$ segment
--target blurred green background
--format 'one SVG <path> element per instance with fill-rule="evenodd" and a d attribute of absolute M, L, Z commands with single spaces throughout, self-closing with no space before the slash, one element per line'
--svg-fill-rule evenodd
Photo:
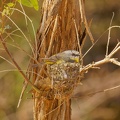
<path fill-rule="evenodd" d="M 96 69 L 91 70 L 87 73 L 82 81 L 83 85 L 78 87 L 75 91 L 78 97 L 72 99 L 72 120 L 120 120 L 120 88 L 109 91 L 105 93 L 99 93 L 92 96 L 84 96 L 88 94 L 88 93 L 97 91 L 112 87 L 120 84 L 120 67 L 110 64 L 105 64 L 107 65 L 102 65 L 100 70 Z M 29 92 L 30 88 L 27 89 L 20 107 L 17 109 L 17 105 L 22 87 L 23 82 L 23 78 L 20 73 L 15 70 L 14 67 L 1 58 L 0 59 L 0 120 L 21 120 L 21 118 L 24 120 L 33 120 L 32 113 L 32 107 L 33 103 L 31 94 Z M 114 11 L 114 17 L 112 25 L 116 25 L 120 26 L 120 0 L 86 0 L 86 4 L 85 7 L 88 20 L 93 19 L 91 26 L 91 30 L 94 38 L 96 40 L 100 37 L 99 41 L 97 43 L 84 58 L 84 64 L 87 64 L 93 61 L 97 61 L 103 59 L 105 56 L 106 47 L 108 36 L 108 32 L 109 31 L 105 32 L 108 28 Z M 29 62 L 29 57 L 25 53 L 18 49 L 10 45 L 9 44 L 16 45 L 16 43 L 23 49 L 27 51 L 27 53 L 31 54 L 31 49 L 27 42 L 19 31 L 15 31 L 6 41 L 8 44 L 8 47 L 15 59 L 24 71 L 26 70 Z M 34 43 L 34 36 L 30 21 L 26 26 L 24 15 L 15 10 L 11 18 L 20 28 L 31 42 Z M 41 8 L 38 12 L 31 8 L 24 7 L 26 14 L 29 16 L 33 23 L 36 31 L 39 26 L 41 14 Z M 114 48 L 120 38 L 120 29 L 114 28 L 111 32 L 110 51 Z M 15 25 L 8 20 L 4 22 L 11 27 L 7 30 L 7 34 L 16 29 Z M 88 50 L 91 44 L 88 36 L 83 50 L 84 54 Z M 6 53 L 3 49 L 0 43 L 0 56 L 4 57 L 8 60 L 10 60 Z M 114 56 L 119 58 L 118 60 L 120 61 L 120 51 Z M 18 4 L 17 7 L 18 9 L 22 9 Z M 40 6 L 43 4 L 40 0 Z M 21 36 L 15 36 L 19 34 Z"/>

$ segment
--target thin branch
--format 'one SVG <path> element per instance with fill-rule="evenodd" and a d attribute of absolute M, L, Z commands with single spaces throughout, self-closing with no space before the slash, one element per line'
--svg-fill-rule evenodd
<path fill-rule="evenodd" d="M 32 52 L 34 56 L 34 51 L 32 46 L 28 39 L 24 33 L 13 20 L 8 16 L 4 14 L 15 26 L 22 34 L 28 43 L 32 51 Z M 1 10 L 0 13 L 2 13 Z"/>
<path fill-rule="evenodd" d="M 33 60 L 34 60 L 37 65 L 37 66 L 41 66 L 39 62 L 33 57 L 28 53 L 26 53 L 28 52 L 23 49 L 17 44 L 14 45 L 6 42 L 3 42 L 6 44 L 16 48 L 22 51 L 23 52 Z"/>
<path fill-rule="evenodd" d="M 82 57 L 82 52 L 79 40 L 79 36 L 77 26 L 74 18 L 73 20 L 75 27 L 76 34 L 78 45 L 80 55 L 80 59 L 82 60 L 80 60 L 82 65 L 83 65 L 83 59 L 81 59 Z"/>
<path fill-rule="evenodd" d="M 120 66 L 120 62 L 119 62 L 114 58 L 109 60 L 111 61 L 110 62 L 118 66 Z"/>
<path fill-rule="evenodd" d="M 117 51 L 115 50 L 120 46 L 120 42 L 118 42 L 118 43 L 112 51 L 111 54 L 115 52 L 113 51 Z"/>
<path fill-rule="evenodd" d="M 89 97 L 99 93 L 107 92 L 115 89 L 120 88 L 120 83 L 119 85 L 112 87 L 106 89 L 93 92 L 89 93 L 85 95 L 80 95 L 80 96 L 76 94 L 77 95 L 72 96 L 72 98 L 78 98 Z"/>
<path fill-rule="evenodd" d="M 108 30 L 112 28 L 120 28 L 120 26 L 115 25 L 110 27 L 109 26 Z"/>
<path fill-rule="evenodd" d="M 96 44 L 99 40 L 98 38 L 93 44 L 85 53 L 80 60 L 82 60 L 88 53 Z"/>
<path fill-rule="evenodd" d="M 0 35 L 0 39 L 3 46 L 8 55 L 18 70 L 24 78 L 26 82 L 27 82 L 31 85 L 33 89 L 39 93 L 40 93 L 40 90 L 35 86 L 33 84 L 26 76 L 23 72 L 20 67 L 14 59 L 10 52 L 9 51 L 5 43 L 4 41 L 3 43 L 3 39 L 1 33 Z"/>
<path fill-rule="evenodd" d="M 79 1 L 79 5 L 81 18 L 81 22 L 83 22 L 83 8 L 82 10 L 83 6 L 82 8 L 82 2 L 84 1 L 80 0 Z"/>
<path fill-rule="evenodd" d="M 16 37 L 21 37 L 22 38 L 20 35 L 14 34 L 13 33 L 20 30 L 16 29 L 14 30 L 13 31 L 9 33 L 5 32 L 7 35 L 4 39 L 5 40 L 11 35 L 18 36 Z"/>
<path fill-rule="evenodd" d="M 14 8 L 10 8 L 17 11 L 21 13 L 25 16 L 26 26 L 29 26 L 28 25 L 27 19 L 30 21 L 32 28 L 35 42 L 35 55 L 36 53 L 35 58 L 37 58 L 37 42 L 35 29 L 32 21 L 29 17 L 30 16 L 27 16 L 23 7 L 21 3 L 20 2 L 21 9 L 22 7 L 23 12 L 18 9 Z M 28 31 L 29 32 L 29 28 Z M 27 28 L 28 28 L 29 27 L 27 27 Z M 31 33 L 29 33 L 29 34 L 30 34 Z"/>
<path fill-rule="evenodd" d="M 96 44 L 100 39 L 107 31 L 108 30 L 110 29 L 108 29 L 104 31 L 101 35 L 94 43 L 85 53 L 82 57 L 81 59 L 83 59 L 88 53 Z M 118 27 L 118 26 L 117 25 L 117 27 Z M 114 49 L 115 49 L 115 48 L 114 47 Z"/>
<path fill-rule="evenodd" d="M 93 62 L 92 64 L 89 64 L 82 68 L 80 72 L 88 71 L 90 69 L 96 67 L 98 67 L 103 64 L 108 63 L 110 62 L 119 66 L 120 66 L 120 61 L 119 63 L 116 59 L 115 61 L 115 58 L 111 58 L 112 56 L 120 50 L 120 46 L 118 44 L 120 44 L 120 43 L 119 43 L 115 46 L 118 46 L 114 48 L 117 48 L 112 50 L 115 50 L 113 51 L 107 56 L 106 55 L 106 59 L 105 57 L 104 59 L 97 62 Z"/>
<path fill-rule="evenodd" d="M 117 49 L 113 49 L 113 51 L 107 56 L 110 58 L 117 52 L 120 50 L 120 42 L 115 46 L 119 46 L 115 48 Z"/>
<path fill-rule="evenodd" d="M 106 57 L 108 54 L 108 50 L 110 41 L 111 35 L 110 37 L 111 33 L 111 30 L 112 28 L 108 30 L 108 39 L 106 49 Z M 110 22 L 110 26 L 108 27 L 111 27 L 114 16 L 114 11 Z"/>
<path fill-rule="evenodd" d="M 86 16 L 85 12 L 84 3 L 83 5 L 83 0 L 81 0 L 82 8 L 82 12 L 84 20 L 84 24 L 88 34 L 92 43 L 94 43 L 94 41 L 95 41 L 91 32 L 89 28 L 89 27 Z"/>
<path fill-rule="evenodd" d="M 116 89 L 120 87 L 120 85 L 119 85 L 109 88 L 106 89 L 102 91 L 105 92 Z"/>
<path fill-rule="evenodd" d="M 11 65 L 15 67 L 15 65 L 5 58 L 1 56 L 0 57 L 1 58 L 7 62 Z"/>
<path fill-rule="evenodd" d="M 6 69 L 4 70 L 0 70 L 0 73 L 7 72 L 18 72 L 18 69 Z M 34 74 L 39 76 L 39 77 L 43 78 L 43 76 L 42 76 L 36 72 L 30 71 L 31 70 L 28 71 L 21 69 L 21 71 L 30 73 L 34 73 Z"/>
<path fill-rule="evenodd" d="M 79 49 L 79 53 L 81 54 L 81 49 L 79 40 L 79 36 L 77 27 L 75 19 L 73 19 L 74 24 L 76 33 L 77 40 Z"/>

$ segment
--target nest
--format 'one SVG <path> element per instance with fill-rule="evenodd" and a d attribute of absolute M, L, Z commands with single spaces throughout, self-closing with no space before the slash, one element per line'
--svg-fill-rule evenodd
<path fill-rule="evenodd" d="M 67 81 L 68 82 L 72 79 L 76 79 L 79 75 L 80 64 L 78 63 L 68 63 L 62 62 L 64 63 L 58 64 L 48 65 L 47 67 L 48 73 L 53 81 L 56 82 L 60 82 Z"/>
<path fill-rule="evenodd" d="M 79 84 L 81 79 L 82 79 L 83 75 L 83 73 L 80 73 L 80 63 L 75 63 L 63 62 L 59 64 L 48 65 L 46 66 L 47 74 L 48 76 L 44 78 L 39 80 L 40 81 L 36 81 L 36 87 L 38 87 L 41 91 L 41 93 L 37 95 L 40 96 L 42 96 L 46 98 L 47 99 L 56 99 L 54 98 L 59 99 L 64 98 L 68 96 L 72 96 L 71 95 L 75 87 Z"/>
<path fill-rule="evenodd" d="M 76 85 L 77 86 L 80 82 L 80 80 L 83 75 L 80 74 L 80 63 L 66 63 L 64 62 L 60 64 L 47 65 L 47 72 L 49 76 L 49 78 L 51 82 L 50 87 L 51 85 L 51 93 L 50 91 L 49 94 L 50 96 L 50 92 L 53 97 L 53 93 L 54 95 L 54 99 L 55 97 L 58 98 L 62 96 L 66 97 L 66 96 L 70 95 L 73 91 Z"/>

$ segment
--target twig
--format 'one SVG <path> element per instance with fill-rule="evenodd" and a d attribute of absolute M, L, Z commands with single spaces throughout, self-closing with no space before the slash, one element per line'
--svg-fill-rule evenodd
<path fill-rule="evenodd" d="M 18 101 L 17 107 L 18 109 L 22 100 L 22 98 L 27 87 L 28 83 L 29 82 L 24 82 L 24 85 L 23 85 L 21 93 Z"/>
<path fill-rule="evenodd" d="M 28 52 L 23 49 L 17 44 L 14 45 L 3 41 L 5 44 L 9 45 L 18 49 L 22 51 L 23 52 L 33 60 L 37 65 L 38 66 L 40 66 L 40 63 L 33 57 L 28 53 L 26 53 Z"/>
<path fill-rule="evenodd" d="M 83 0 L 81 0 L 82 7 L 82 11 L 84 22 L 85 27 L 89 36 L 92 43 L 94 43 L 94 41 L 95 41 L 91 32 L 89 28 L 88 22 L 87 21 L 84 7 Z"/>
<path fill-rule="evenodd" d="M 19 35 L 15 34 L 13 34 L 13 33 L 20 30 L 16 29 L 14 30 L 13 31 L 9 33 L 5 32 L 7 35 L 4 39 L 5 40 L 9 37 L 11 36 L 9 35 L 14 35 L 15 36 L 23 38 Z"/>
<path fill-rule="evenodd" d="M 72 96 L 72 98 L 82 98 L 92 96 L 96 94 L 110 91 L 115 89 L 120 88 L 120 85 L 116 85 L 118 86 L 111 87 L 103 90 L 99 90 L 94 92 L 89 93 L 85 95 L 80 95 L 80 96 L 76 94 L 77 95 Z"/>
<path fill-rule="evenodd" d="M 35 39 L 35 54 L 34 55 L 35 55 L 35 58 L 37 58 L 37 39 L 36 39 L 36 32 L 35 31 L 34 25 L 33 25 L 32 20 L 29 18 L 29 16 L 26 15 L 25 11 L 20 1 L 20 5 L 22 9 L 22 11 L 20 11 L 19 9 L 16 9 L 16 8 L 10 8 L 19 12 L 22 13 L 25 17 L 26 26 L 28 26 L 27 18 L 30 22 L 32 27 L 34 38 Z M 30 35 L 30 33 L 28 27 L 27 27 L 27 30 L 28 30 L 29 34 Z M 23 11 L 23 12 L 22 12 Z"/>
<path fill-rule="evenodd" d="M 98 61 L 99 62 L 94 62 L 91 64 L 89 64 L 84 67 L 83 66 L 83 70 L 82 68 L 80 72 L 84 72 L 87 71 L 92 68 L 97 67 L 98 67 L 103 64 L 108 63 L 110 62 L 119 66 L 120 66 L 120 62 L 118 62 L 115 58 L 111 58 L 114 54 L 120 50 L 120 46 L 119 45 L 120 43 L 119 43 L 114 47 L 117 49 L 113 49 L 113 51 L 107 56 L 102 60 Z"/>
<path fill-rule="evenodd" d="M 106 57 L 108 54 L 108 50 L 110 41 L 111 35 L 110 37 L 112 27 L 110 30 L 109 28 L 108 35 L 108 39 L 106 49 Z M 111 27 L 114 16 L 114 11 L 110 22 L 110 26 L 108 27 Z"/>
<path fill-rule="evenodd" d="M 114 50 L 113 48 L 113 51 L 107 56 L 110 58 L 118 51 L 120 50 L 120 41 L 116 46 Z"/>
<path fill-rule="evenodd" d="M 32 46 L 28 39 L 24 33 L 13 20 L 8 16 L 4 14 L 15 26 L 22 34 L 28 43 L 32 51 L 32 52 L 34 56 L 34 51 Z M 2 13 L 1 10 L 0 13 Z"/>
<path fill-rule="evenodd" d="M 83 55 L 81 53 L 81 49 L 79 40 L 79 36 L 77 27 L 75 19 L 73 19 L 74 24 L 76 33 L 77 40 L 78 44 L 79 50 L 80 55 Z"/>
<path fill-rule="evenodd" d="M 3 43 L 3 39 L 1 33 L 0 35 L 0 39 L 3 46 L 8 55 L 18 70 L 24 78 L 26 82 L 27 82 L 31 85 L 33 89 L 39 93 L 40 93 L 40 90 L 35 86 L 33 84 L 26 76 L 21 69 L 17 63 L 14 59 L 10 52 L 9 51 L 5 43 L 4 41 Z"/>
<path fill-rule="evenodd" d="M 120 87 L 120 85 L 115 86 L 104 90 L 102 91 L 105 92 L 116 89 Z"/>
<path fill-rule="evenodd" d="M 79 58 L 82 65 L 83 65 L 83 59 L 81 59 L 82 57 L 82 50 L 80 44 L 79 40 L 80 42 L 79 37 L 77 26 L 74 18 L 73 20 L 75 27 L 76 34 L 78 45 L 80 56 L 80 58 Z"/>
<path fill-rule="evenodd" d="M 85 53 L 82 57 L 81 60 L 85 57 L 88 53 L 96 44 L 99 40 L 98 38 L 93 44 Z"/>
<path fill-rule="evenodd" d="M 7 62 L 11 65 L 15 67 L 15 65 L 5 58 L 1 56 L 0 57 L 1 58 Z"/>
<path fill-rule="evenodd" d="M 118 66 L 120 66 L 120 62 L 119 62 L 114 58 L 109 60 L 111 61 L 110 62 Z"/>
<path fill-rule="evenodd" d="M 82 8 L 82 2 L 84 1 L 80 0 L 79 1 L 79 5 L 81 18 L 81 22 L 83 22 L 83 8 L 82 10 L 83 6 Z"/>
<path fill-rule="evenodd" d="M 17 69 L 6 69 L 4 70 L 0 70 L 0 73 L 5 72 L 14 72 L 12 71 L 16 72 L 19 70 Z M 35 72 L 31 71 L 27 71 L 22 69 L 21 71 L 31 73 L 33 73 L 37 75 L 42 78 L 43 78 L 41 75 Z"/>

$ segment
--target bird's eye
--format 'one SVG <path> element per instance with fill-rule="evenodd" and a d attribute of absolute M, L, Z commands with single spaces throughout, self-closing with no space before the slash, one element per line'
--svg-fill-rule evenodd
<path fill-rule="evenodd" d="M 72 53 L 72 56 L 81 56 L 78 54 Z"/>

